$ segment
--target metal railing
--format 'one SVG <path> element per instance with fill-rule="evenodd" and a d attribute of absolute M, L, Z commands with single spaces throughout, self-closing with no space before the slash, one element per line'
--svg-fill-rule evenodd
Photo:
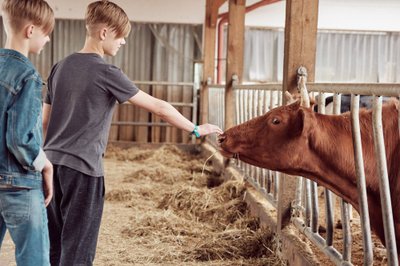
<path fill-rule="evenodd" d="M 173 82 L 151 81 L 132 81 L 139 88 L 142 86 L 157 86 L 157 89 L 167 90 L 172 87 L 189 87 L 192 91 L 192 100 L 190 103 L 174 102 L 169 102 L 172 106 L 177 107 L 187 107 L 191 108 L 191 120 L 194 124 L 198 123 L 197 115 L 198 107 L 198 98 L 199 82 Z M 124 126 L 146 126 L 153 127 L 157 126 L 166 127 L 173 127 L 169 123 L 163 122 L 148 122 L 126 121 L 112 121 L 111 125 Z M 192 136 L 192 143 L 195 143 L 195 136 Z M 129 104 L 128 102 L 123 104 Z"/>
<path fill-rule="evenodd" d="M 359 95 L 368 95 L 374 97 L 373 119 L 373 134 L 376 152 L 375 156 L 378 166 L 380 190 L 384 221 L 386 245 L 388 265 L 398 265 L 396 243 L 394 230 L 385 153 L 382 130 L 382 103 L 381 96 L 399 97 L 400 93 L 400 84 L 373 84 L 351 83 L 307 83 L 307 89 L 314 94 L 318 92 L 319 112 L 325 114 L 325 93 L 333 94 L 333 109 L 332 114 L 339 114 L 341 105 L 341 94 L 352 94 L 351 114 L 355 161 L 360 207 L 360 219 L 363 237 L 364 265 L 372 265 L 373 261 L 372 243 L 370 230 L 366 189 L 359 122 Z M 352 216 L 352 209 L 350 205 L 340 198 L 341 217 L 343 236 L 341 252 L 333 246 L 334 224 L 334 204 L 330 190 L 324 192 L 325 198 L 326 238 L 322 237 L 318 232 L 319 218 L 317 187 L 315 183 L 310 181 L 299 178 L 293 207 L 294 215 L 291 222 L 317 246 L 337 265 L 351 265 L 351 230 L 350 220 Z M 260 115 L 282 104 L 282 84 L 239 85 L 235 81 L 232 86 L 235 92 L 236 124 L 242 123 L 252 118 Z M 238 165 L 244 172 L 249 182 L 259 191 L 276 207 L 279 199 L 278 190 L 279 173 L 252 166 L 239 161 Z M 216 123 L 223 129 L 224 123 L 224 85 L 208 84 L 210 101 L 209 110 L 209 123 Z M 400 113 L 399 115 L 399 132 L 400 134 Z"/>
<path fill-rule="evenodd" d="M 260 85 L 256 84 L 250 85 L 239 85 L 234 83 L 235 94 L 236 114 L 235 120 L 237 125 L 257 116 L 261 115 L 282 104 L 281 89 L 281 84 L 277 83 Z M 250 165 L 239 160 L 237 164 L 246 174 L 247 181 L 250 183 L 268 199 L 270 203 L 276 207 L 278 198 L 278 188 L 280 173 L 257 167 Z M 208 122 L 219 126 L 224 129 L 224 123 L 225 89 L 225 85 L 214 84 L 208 83 L 209 95 L 209 112 Z M 216 138 L 211 136 L 207 139 L 216 146 Z"/>

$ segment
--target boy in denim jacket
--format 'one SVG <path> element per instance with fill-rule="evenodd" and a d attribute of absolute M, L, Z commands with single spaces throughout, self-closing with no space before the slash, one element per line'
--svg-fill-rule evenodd
<path fill-rule="evenodd" d="M 49 243 L 46 208 L 52 198 L 53 190 L 52 186 L 53 170 L 52 165 L 41 148 L 42 140 L 42 105 L 41 98 L 42 80 L 37 71 L 27 57 L 29 53 L 39 54 L 46 43 L 50 40 L 49 35 L 54 26 L 54 18 L 53 11 L 44 0 L 3 0 L 2 9 L 3 24 L 7 37 L 4 49 L 0 49 L 0 246 L 3 240 L 7 228 L 15 245 L 15 253 L 17 265 L 49 265 Z"/>
<path fill-rule="evenodd" d="M 131 25 L 125 12 L 117 5 L 109 1 L 97 1 L 89 4 L 86 14 L 86 40 L 83 49 L 67 57 L 59 62 L 53 67 L 48 80 L 48 91 L 43 108 L 43 124 L 46 135 L 44 150 L 54 166 L 54 197 L 48 208 L 49 226 L 51 249 L 51 265 L 93 265 L 104 200 L 104 177 L 102 157 L 106 146 L 115 103 L 128 102 L 159 115 L 162 119 L 179 128 L 193 133 L 197 136 L 223 132 L 217 126 L 208 124 L 196 126 L 182 115 L 169 103 L 153 97 L 138 89 L 120 69 L 108 63 L 103 59 L 104 55 L 115 56 L 121 46 L 125 44 L 125 37 L 130 33 Z"/>

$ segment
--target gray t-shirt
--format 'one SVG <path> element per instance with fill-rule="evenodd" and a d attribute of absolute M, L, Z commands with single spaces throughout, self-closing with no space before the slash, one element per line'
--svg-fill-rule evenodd
<path fill-rule="evenodd" d="M 51 105 L 51 112 L 44 147 L 47 156 L 52 163 L 66 166 L 91 176 L 104 176 L 102 159 L 107 142 L 112 119 L 113 110 L 117 101 L 122 104 L 136 94 L 139 90 L 120 69 L 105 62 L 101 56 L 94 54 L 74 53 L 53 66 L 48 81 L 48 90 L 44 102 Z"/>

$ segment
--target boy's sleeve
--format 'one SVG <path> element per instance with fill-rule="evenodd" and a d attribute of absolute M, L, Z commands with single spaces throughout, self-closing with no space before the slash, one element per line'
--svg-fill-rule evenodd
<path fill-rule="evenodd" d="M 55 69 L 57 66 L 57 64 L 52 67 L 52 68 L 49 76 L 47 81 L 46 88 L 46 92 L 43 99 L 44 103 L 52 105 L 52 90 L 51 85 L 52 87 L 52 81 L 55 70 Z"/>
<path fill-rule="evenodd" d="M 112 65 L 107 67 L 106 72 L 105 79 L 105 87 L 117 100 L 120 103 L 126 102 L 128 100 L 133 96 L 138 93 L 139 90 L 134 84 L 120 69 Z"/>
<path fill-rule="evenodd" d="M 42 106 L 41 97 L 41 86 L 36 79 L 28 79 L 18 93 L 14 102 L 7 111 L 7 119 L 6 140 L 8 149 L 25 169 L 30 170 L 42 171 L 45 164 L 46 157 L 41 147 L 42 141 L 42 114 L 41 110 Z"/>

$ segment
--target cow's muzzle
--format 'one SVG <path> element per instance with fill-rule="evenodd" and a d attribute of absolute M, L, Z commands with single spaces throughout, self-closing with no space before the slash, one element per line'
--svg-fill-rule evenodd
<path fill-rule="evenodd" d="M 230 157 L 235 159 L 239 159 L 239 153 L 236 153 L 228 151 L 225 146 L 224 143 L 225 142 L 227 138 L 226 134 L 222 134 L 218 136 L 218 142 L 221 149 L 220 150 L 221 153 L 226 157 Z"/>

